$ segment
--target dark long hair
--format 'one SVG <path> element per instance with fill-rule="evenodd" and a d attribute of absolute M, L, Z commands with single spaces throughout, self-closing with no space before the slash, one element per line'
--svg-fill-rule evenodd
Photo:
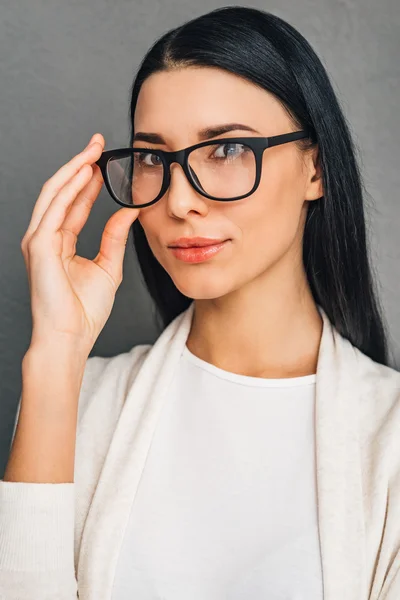
<path fill-rule="evenodd" d="M 295 141 L 301 150 L 318 144 L 323 183 L 324 196 L 309 203 L 303 239 L 303 262 L 315 302 L 321 306 L 338 332 L 364 353 L 379 363 L 388 364 L 387 335 L 381 309 L 375 289 L 367 246 L 367 236 L 364 209 L 364 188 L 349 127 L 335 94 L 324 66 L 306 39 L 292 26 L 276 15 L 254 8 L 239 6 L 218 8 L 191 20 L 161 36 L 151 47 L 140 64 L 131 89 L 130 118 L 131 130 L 130 145 L 133 145 L 135 108 L 142 83 L 153 73 L 189 66 L 216 67 L 240 76 L 274 94 L 285 109 L 296 128 L 307 128 L 311 133 L 310 139 Z M 134 245 L 143 277 L 163 326 L 167 325 L 193 302 L 177 289 L 169 275 L 153 255 L 140 222 L 136 220 L 132 225 Z"/>

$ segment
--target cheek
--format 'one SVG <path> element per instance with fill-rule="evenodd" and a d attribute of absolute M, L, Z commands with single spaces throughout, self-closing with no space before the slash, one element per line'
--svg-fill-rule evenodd
<path fill-rule="evenodd" d="M 151 249 L 157 258 L 159 253 L 158 251 L 157 235 L 163 227 L 162 222 L 162 217 L 159 210 L 157 210 L 158 207 L 157 204 L 153 206 L 143 210 L 142 213 L 139 213 L 138 219 L 141 225 L 144 230 L 147 240 Z"/>
<path fill-rule="evenodd" d="M 156 204 L 154 207 L 148 207 L 148 211 L 143 211 L 142 215 L 139 215 L 138 219 L 143 229 L 149 246 L 152 253 L 156 259 L 165 270 L 169 273 L 170 269 L 168 264 L 167 251 L 161 244 L 159 240 L 160 231 L 165 231 L 169 228 L 165 218 L 160 213 Z"/>
<path fill-rule="evenodd" d="M 248 203 L 232 207 L 233 211 L 230 216 L 231 220 L 236 224 L 240 230 L 239 252 L 238 257 L 240 264 L 247 269 L 249 273 L 255 274 L 266 268 L 282 256 L 294 241 L 298 231 L 303 201 L 299 200 L 294 192 L 296 188 L 284 182 L 282 184 L 261 186 L 253 196 L 248 198 Z"/>

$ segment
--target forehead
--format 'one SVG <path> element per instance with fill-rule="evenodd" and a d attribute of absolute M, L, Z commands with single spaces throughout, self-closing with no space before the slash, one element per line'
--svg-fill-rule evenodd
<path fill-rule="evenodd" d="M 216 123 L 233 122 L 245 123 L 266 135 L 272 135 L 284 131 L 288 123 L 287 113 L 273 94 L 241 77 L 218 68 L 198 67 L 187 67 L 174 70 L 154 73 L 144 81 L 139 94 L 134 119 L 134 130 L 160 133 L 167 140 L 177 140 L 178 132 L 185 132 L 185 138 L 193 140 L 198 130 Z"/>

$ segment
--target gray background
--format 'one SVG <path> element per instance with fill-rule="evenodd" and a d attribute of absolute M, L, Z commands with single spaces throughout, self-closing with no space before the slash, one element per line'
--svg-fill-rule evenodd
<path fill-rule="evenodd" d="M 1 179 L 0 292 L 0 472 L 4 472 L 18 399 L 21 392 L 21 361 L 30 342 L 31 322 L 29 289 L 20 243 L 29 223 L 33 207 L 43 184 L 59 167 L 83 149 L 93 133 L 100 131 L 106 139 L 106 150 L 129 142 L 128 120 L 129 90 L 133 74 L 147 49 L 159 35 L 189 19 L 229 3 L 191 0 L 156 1 L 152 0 L 68 0 L 34 0 L 0 0 L 0 173 Z M 351 125 L 355 141 L 362 153 L 362 168 L 369 195 L 370 241 L 387 322 L 390 326 L 392 365 L 398 369 L 400 364 L 400 202 L 399 148 L 400 120 L 398 114 L 400 79 L 400 4 L 397 0 L 271 0 L 240 4 L 268 10 L 289 21 L 309 40 L 325 65 Z M 125 351 L 139 343 L 152 343 L 159 332 L 154 320 L 151 303 L 141 279 L 129 238 L 124 265 L 124 280 L 118 291 L 112 313 L 91 354 L 109 356 Z M 104 224 L 118 207 L 103 189 L 79 239 L 78 253 L 90 258 L 96 257 Z"/>

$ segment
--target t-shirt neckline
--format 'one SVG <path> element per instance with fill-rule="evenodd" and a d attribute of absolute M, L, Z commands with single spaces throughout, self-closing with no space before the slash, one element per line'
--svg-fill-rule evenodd
<path fill-rule="evenodd" d="M 234 373 L 227 371 L 207 362 L 193 354 L 185 343 L 182 354 L 182 357 L 197 367 L 212 374 L 213 375 L 226 380 L 248 386 L 269 387 L 285 387 L 300 386 L 314 384 L 316 381 L 316 374 L 312 374 L 290 378 L 265 378 L 248 376 Z"/>

